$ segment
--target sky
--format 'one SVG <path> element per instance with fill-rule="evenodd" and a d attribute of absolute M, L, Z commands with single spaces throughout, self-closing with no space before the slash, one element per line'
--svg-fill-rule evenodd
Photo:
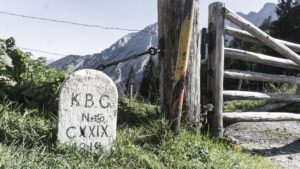
<path fill-rule="evenodd" d="M 64 20 L 73 22 L 111 27 L 117 27 L 131 29 L 140 30 L 149 25 L 157 22 L 157 0 L 0 0 L 0 11 L 38 17 L 60 20 Z M 103 50 L 109 47 L 119 39 L 130 32 L 126 31 L 108 30 L 97 28 L 84 27 L 59 23 L 29 19 L 2 14 L 0 12 L 0 38 L 6 39 L 13 36 L 16 40 L 17 47 L 33 49 L 51 52 L 64 55 L 74 54 L 79 55 L 85 55 L 99 53 Z M 252 11 L 258 12 L 266 2 L 278 3 L 278 0 L 219 0 L 225 3 L 227 7 L 233 11 L 238 12 L 248 13 Z M 207 21 L 208 5 L 215 0 L 200 0 L 200 23 L 202 27 L 207 27 Z M 31 51 L 36 58 L 41 56 L 46 57 L 50 60 L 55 60 L 64 56 L 62 56 Z"/>

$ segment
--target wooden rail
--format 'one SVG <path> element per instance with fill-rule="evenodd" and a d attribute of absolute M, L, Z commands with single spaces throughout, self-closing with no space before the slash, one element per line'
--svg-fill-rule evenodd
<path fill-rule="evenodd" d="M 262 64 L 272 66 L 281 68 L 288 69 L 300 70 L 300 66 L 299 66 L 294 62 L 290 60 L 286 59 L 279 58 L 257 53 L 245 51 L 243 50 L 229 48 L 225 48 L 225 57 L 226 57 L 243 61 L 249 62 Z"/>
<path fill-rule="evenodd" d="M 293 113 L 277 112 L 245 112 L 239 113 L 233 112 L 231 113 L 223 113 L 224 122 L 227 123 L 246 122 L 252 122 L 271 121 L 300 121 L 300 114 Z"/>
<path fill-rule="evenodd" d="M 225 28 L 225 32 L 226 34 L 237 38 L 248 42 L 255 43 L 262 43 L 256 37 L 246 31 L 245 31 L 238 29 L 226 26 Z M 300 45 L 298 44 L 289 42 L 274 38 L 277 42 L 281 43 L 290 48 L 294 51 L 298 53 L 300 53 Z"/>
<path fill-rule="evenodd" d="M 261 44 L 261 41 L 260 41 L 251 34 L 246 31 L 245 31 L 238 29 L 226 26 L 225 27 L 225 33 L 230 36 L 237 38 L 244 41 L 253 43 L 257 43 Z"/>
<path fill-rule="evenodd" d="M 268 46 L 277 52 L 298 64 L 299 66 L 300 64 L 300 56 L 289 48 L 281 43 L 280 43 L 275 39 L 264 32 L 251 23 L 234 13 L 232 12 L 228 9 L 224 8 L 226 10 L 225 15 L 226 18 L 243 29 L 247 31 L 258 39 L 264 44 Z"/>
<path fill-rule="evenodd" d="M 228 90 L 223 92 L 225 98 L 232 99 L 251 99 L 249 100 L 256 99 L 266 99 L 274 101 L 295 102 L 300 102 L 300 95 L 292 95 L 273 93 L 265 93 L 257 92 L 239 91 L 232 91 Z"/>
<path fill-rule="evenodd" d="M 295 84 L 300 84 L 300 78 L 299 78 L 292 76 L 278 75 L 274 75 L 262 73 L 252 72 L 248 71 L 232 70 L 225 70 L 224 73 L 224 77 L 227 78 L 235 79 L 248 80 L 254 81 L 273 82 L 279 82 Z"/>

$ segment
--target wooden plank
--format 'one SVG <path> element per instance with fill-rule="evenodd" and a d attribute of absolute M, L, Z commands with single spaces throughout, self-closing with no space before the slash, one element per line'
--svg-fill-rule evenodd
<path fill-rule="evenodd" d="M 281 43 L 280 43 L 272 37 L 267 34 L 248 21 L 239 16 L 233 12 L 229 11 L 231 10 L 226 9 L 225 15 L 228 20 L 229 20 L 256 37 L 258 39 L 264 44 L 268 46 L 282 55 L 287 58 L 290 59 L 299 65 L 300 65 L 300 56 L 289 48 Z"/>
<path fill-rule="evenodd" d="M 246 122 L 253 122 L 272 121 L 300 121 L 300 114 L 293 113 L 277 112 L 246 112 L 238 113 L 234 112 L 232 113 L 223 113 L 224 122 L 227 123 Z"/>
<path fill-rule="evenodd" d="M 251 34 L 246 31 L 245 31 L 238 29 L 226 26 L 225 28 L 225 32 L 226 34 L 237 38 L 248 42 L 255 43 L 261 43 L 261 41 L 260 41 Z M 294 51 L 298 53 L 300 53 L 300 44 L 293 43 L 286 41 L 274 38 L 277 41 L 283 44 L 288 47 Z"/>
<path fill-rule="evenodd" d="M 232 70 L 225 70 L 224 75 L 225 78 L 237 79 L 254 81 L 273 82 L 278 82 L 296 84 L 300 84 L 300 78 L 292 76 L 278 75 L 274 75 L 262 73 L 252 72 L 248 71 Z"/>
<path fill-rule="evenodd" d="M 266 55 L 242 50 L 229 48 L 225 48 L 225 57 L 226 57 L 243 61 L 248 62 L 257 63 L 272 66 L 281 68 L 288 69 L 300 70 L 300 66 L 298 65 L 294 62 L 290 60 L 286 59 L 279 58 Z"/>
<path fill-rule="evenodd" d="M 274 93 L 263 93 L 257 92 L 239 91 L 229 91 L 229 90 L 223 92 L 225 98 L 234 99 L 266 99 L 276 101 L 293 102 L 300 102 L 300 95 L 290 95 Z"/>
<path fill-rule="evenodd" d="M 212 137 L 223 137 L 223 119 L 222 115 L 223 111 L 223 91 L 224 69 L 224 35 L 225 33 L 224 28 L 225 18 L 223 10 L 224 8 L 224 4 L 220 2 L 216 2 L 209 5 L 209 32 L 208 53 L 208 91 L 211 95 L 208 101 L 213 104 L 214 108 L 213 111 L 208 113 L 209 121 L 209 126 Z"/>

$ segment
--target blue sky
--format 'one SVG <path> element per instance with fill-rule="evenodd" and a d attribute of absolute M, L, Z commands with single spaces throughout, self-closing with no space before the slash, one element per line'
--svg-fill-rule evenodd
<path fill-rule="evenodd" d="M 122 27 L 132 29 L 142 29 L 148 25 L 155 23 L 157 20 L 157 0 L 0 0 L 0 11 L 8 12 L 33 16 L 91 24 L 101 25 L 111 27 Z M 105 30 L 97 28 L 90 28 L 49 22 L 36 20 L 27 19 L 0 14 L 0 38 L 7 38 L 13 36 L 17 42 L 17 46 L 21 47 L 30 48 L 58 53 L 65 54 L 77 54 L 82 55 L 98 53 L 107 48 L 123 36 L 130 32 L 125 31 Z M 267 2 L 272 2 L 277 3 L 277 0 L 223 0 L 229 8 L 236 12 L 241 11 L 245 13 L 252 11 L 257 11 Z M 214 0 L 200 0 L 200 13 L 201 17 L 200 22 L 203 27 L 207 22 L 207 6 Z M 51 60 L 57 59 L 61 56 L 31 52 L 37 56 L 44 56 Z"/>

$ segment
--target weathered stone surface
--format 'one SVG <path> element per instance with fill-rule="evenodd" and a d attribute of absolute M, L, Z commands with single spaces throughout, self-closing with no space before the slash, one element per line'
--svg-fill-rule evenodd
<path fill-rule="evenodd" d="M 108 151 L 113 147 L 113 143 L 116 137 L 117 110 L 118 104 L 118 94 L 117 89 L 113 81 L 105 74 L 99 71 L 86 69 L 72 73 L 65 82 L 60 92 L 59 111 L 58 142 L 63 143 L 73 143 L 82 148 L 95 152 L 101 149 Z"/>

